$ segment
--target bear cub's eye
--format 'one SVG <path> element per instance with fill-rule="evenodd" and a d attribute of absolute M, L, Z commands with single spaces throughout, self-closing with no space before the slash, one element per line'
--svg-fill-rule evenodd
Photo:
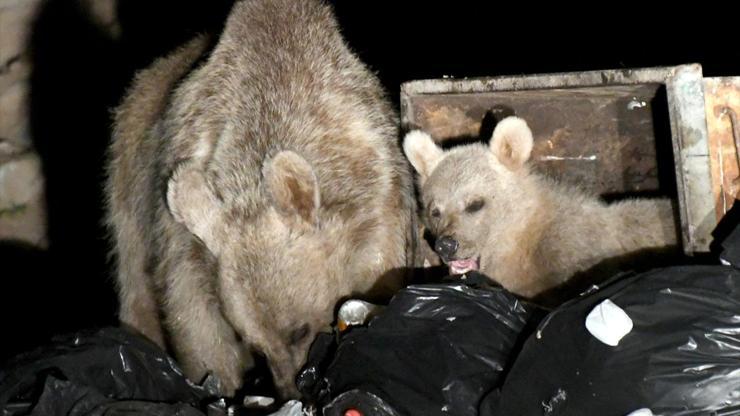
<path fill-rule="evenodd" d="M 435 218 L 441 217 L 440 216 L 441 214 L 439 209 L 437 208 L 433 208 L 430 213 L 431 216 Z"/>
<path fill-rule="evenodd" d="M 473 213 L 478 211 L 484 207 L 485 203 L 486 202 L 482 199 L 478 199 L 470 203 L 466 206 L 465 211 L 468 213 Z"/>

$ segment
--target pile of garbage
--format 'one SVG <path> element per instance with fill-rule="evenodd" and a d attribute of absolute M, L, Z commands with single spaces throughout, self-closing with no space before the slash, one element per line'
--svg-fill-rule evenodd
<path fill-rule="evenodd" d="M 646 273 L 621 275 L 545 315 L 542 310 L 517 300 L 501 288 L 474 288 L 459 284 L 410 287 L 393 299 L 387 310 L 364 327 L 356 328 L 341 336 L 331 358 L 310 362 L 303 374 L 312 374 L 308 389 L 298 381 L 304 395 L 319 403 L 325 415 L 346 415 L 347 409 L 357 409 L 363 415 L 585 415 L 673 415 L 740 414 L 740 294 L 740 271 L 731 265 L 686 266 L 657 269 Z"/>
<path fill-rule="evenodd" d="M 477 274 L 451 282 L 410 286 L 397 294 L 388 305 L 381 307 L 351 300 L 340 309 L 336 333 L 320 335 L 314 342 L 306 365 L 296 379 L 303 400 L 279 404 L 253 382 L 239 400 L 227 400 L 216 395 L 218 381 L 210 378 L 198 386 L 185 378 L 173 360 L 150 342 L 119 329 L 110 328 L 56 339 L 52 345 L 17 357 L 0 371 L 0 407 L 3 415 L 119 415 L 137 413 L 156 415 L 273 415 L 284 416 L 311 415 L 351 416 L 450 415 L 474 416 L 517 415 L 722 415 L 740 414 L 740 291 L 740 232 L 722 256 L 722 265 L 679 266 L 621 275 L 549 312 L 523 301 Z"/>

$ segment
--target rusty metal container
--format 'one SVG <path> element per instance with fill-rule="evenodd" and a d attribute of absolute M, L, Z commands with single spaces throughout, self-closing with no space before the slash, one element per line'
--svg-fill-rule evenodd
<path fill-rule="evenodd" d="M 740 169 L 738 156 L 740 147 L 740 124 L 738 120 L 740 115 L 740 77 L 728 77 L 726 78 L 705 78 L 704 85 L 706 108 L 706 115 L 708 134 L 713 197 L 715 202 L 715 212 L 718 218 L 722 218 L 733 205 L 736 199 L 740 194 Z"/>
<path fill-rule="evenodd" d="M 672 67 L 465 79 L 443 79 L 410 81 L 401 86 L 402 123 L 406 130 L 420 127 L 441 143 L 489 139 L 496 122 L 505 116 L 514 114 L 527 120 L 536 139 L 532 157 L 535 169 L 564 181 L 573 183 L 608 200 L 631 196 L 667 196 L 676 199 L 683 247 L 687 254 L 707 252 L 711 241 L 711 233 L 718 220 L 719 188 L 713 190 L 705 98 L 705 81 L 699 64 Z"/>

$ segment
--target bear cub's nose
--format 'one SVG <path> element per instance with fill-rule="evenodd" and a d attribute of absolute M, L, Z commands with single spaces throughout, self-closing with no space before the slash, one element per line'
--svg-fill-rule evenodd
<path fill-rule="evenodd" d="M 435 245 L 435 251 L 446 261 L 450 259 L 454 255 L 458 248 L 458 242 L 451 237 L 447 236 L 442 236 L 436 240 Z"/>

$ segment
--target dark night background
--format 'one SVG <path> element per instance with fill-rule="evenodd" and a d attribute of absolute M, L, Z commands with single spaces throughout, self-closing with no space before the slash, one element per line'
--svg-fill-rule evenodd
<path fill-rule="evenodd" d="M 47 2 L 33 27 L 32 130 L 34 142 L 43 159 L 47 184 L 50 248 L 42 252 L 0 243 L 0 340 L 0 360 L 49 340 L 50 335 L 79 329 L 114 324 L 116 304 L 102 221 L 103 206 L 101 189 L 104 154 L 109 139 L 110 109 L 117 104 L 134 72 L 198 32 L 218 29 L 230 7 L 229 1 L 121 0 L 118 12 L 123 35 L 114 41 L 91 25 L 74 1 L 52 0 Z M 705 76 L 740 75 L 740 61 L 735 14 L 709 3 L 688 4 L 680 14 L 673 9 L 646 11 L 642 5 L 602 2 L 571 8 L 552 3 L 545 8 L 532 2 L 448 2 L 444 3 L 358 0 L 336 0 L 335 9 L 348 43 L 381 78 L 390 96 L 397 105 L 400 83 L 410 79 L 521 74 L 670 65 L 695 62 L 703 65 Z"/>

